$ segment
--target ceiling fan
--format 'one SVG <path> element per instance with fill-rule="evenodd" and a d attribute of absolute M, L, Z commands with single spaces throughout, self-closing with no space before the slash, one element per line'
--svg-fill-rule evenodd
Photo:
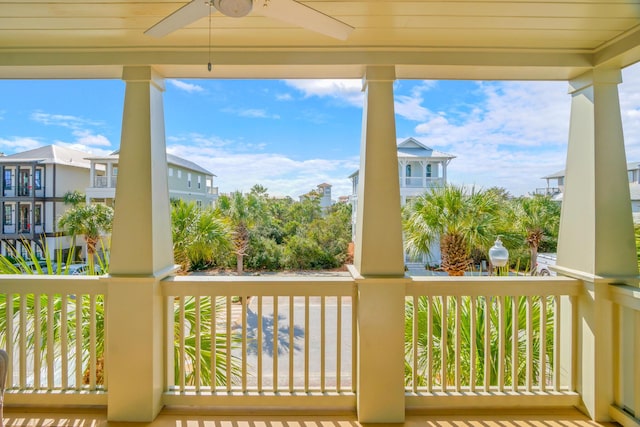
<path fill-rule="evenodd" d="M 145 31 L 146 34 L 156 37 L 162 37 L 212 13 L 217 9 L 225 16 L 234 17 L 244 17 L 252 11 L 258 14 L 262 15 L 295 25 L 341 40 L 346 40 L 354 28 L 334 18 L 294 0 L 192 0 Z"/>

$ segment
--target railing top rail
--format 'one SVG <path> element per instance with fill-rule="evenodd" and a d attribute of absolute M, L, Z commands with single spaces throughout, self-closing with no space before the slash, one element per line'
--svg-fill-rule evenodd
<path fill-rule="evenodd" d="M 609 288 L 610 290 L 610 298 L 614 303 L 630 308 L 634 310 L 640 311 L 640 288 L 635 287 L 627 285 L 617 284 L 611 284 Z"/>
<path fill-rule="evenodd" d="M 350 277 L 330 277 L 294 276 L 280 277 L 270 276 L 173 276 L 162 280 L 162 291 L 165 296 L 209 295 L 214 296 L 240 296 L 244 295 L 257 296 L 351 296 L 355 287 L 355 280 Z"/>
<path fill-rule="evenodd" d="M 107 294 L 107 280 L 101 280 L 100 276 L 46 275 L 22 275 L 0 274 L 0 293 L 27 294 Z"/>
<path fill-rule="evenodd" d="M 523 296 L 548 295 L 564 295 L 577 296 L 581 292 L 582 281 L 575 279 L 563 277 L 499 276 L 468 276 L 460 277 L 438 276 L 428 276 L 424 277 L 412 277 L 412 281 L 406 285 L 406 296 L 418 296 L 422 295 L 439 296 Z"/>

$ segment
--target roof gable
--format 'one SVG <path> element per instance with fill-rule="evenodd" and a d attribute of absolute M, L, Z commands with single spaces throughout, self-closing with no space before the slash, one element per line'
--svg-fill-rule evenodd
<path fill-rule="evenodd" d="M 433 149 L 427 146 L 421 142 L 411 137 L 406 139 L 398 144 L 398 148 L 417 148 L 424 149 L 429 151 L 433 151 Z"/>
<path fill-rule="evenodd" d="M 445 159 L 453 159 L 455 156 L 435 150 L 414 138 L 411 137 L 398 144 L 397 149 L 397 154 L 399 158 L 422 158 Z"/>

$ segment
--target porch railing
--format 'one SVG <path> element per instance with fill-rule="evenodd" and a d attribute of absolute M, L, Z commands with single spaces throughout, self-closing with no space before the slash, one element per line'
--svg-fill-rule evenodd
<path fill-rule="evenodd" d="M 357 285 L 351 277 L 235 277 L 177 276 L 163 280 L 160 285 L 165 306 L 164 324 L 166 365 L 163 403 L 170 406 L 201 406 L 234 408 L 301 407 L 320 409 L 355 409 L 358 355 L 356 351 Z M 581 304 L 588 302 L 583 281 L 561 277 L 543 278 L 519 277 L 413 277 L 406 284 L 405 356 L 405 401 L 407 410 L 511 405 L 556 407 L 579 405 L 577 360 Z M 8 349 L 11 357 L 6 405 L 68 406 L 107 405 L 108 372 L 119 367 L 110 366 L 105 356 L 109 278 L 23 275 L 0 275 L 0 344 Z M 606 287 L 606 300 L 597 303 L 610 304 L 613 325 L 611 377 L 616 385 L 611 412 L 616 421 L 637 420 L 640 406 L 640 375 L 634 355 L 640 353 L 640 290 L 628 286 L 599 284 Z"/>
<path fill-rule="evenodd" d="M 461 278 L 439 277 L 416 277 L 407 289 L 405 354 L 409 373 L 406 380 L 407 406 L 413 408 L 438 406 L 445 407 L 473 407 L 488 403 L 487 398 L 511 399 L 526 398 L 526 406 L 546 405 L 559 406 L 578 404 L 570 369 L 563 374 L 560 366 L 561 352 L 571 357 L 574 353 L 571 339 L 566 342 L 561 341 L 561 328 L 573 330 L 573 313 L 563 313 L 562 298 L 572 299 L 578 295 L 581 284 L 578 280 L 559 278 L 553 280 L 524 277 L 465 277 Z"/>
<path fill-rule="evenodd" d="M 104 366 L 104 324 L 106 300 L 106 282 L 94 277 L 79 277 L 53 276 L 45 278 L 37 275 L 2 275 L 0 279 L 0 345 L 8 350 L 11 360 L 8 369 L 5 403 L 21 405 L 105 405 L 107 384 Z"/>
<path fill-rule="evenodd" d="M 265 277 L 228 278 L 191 276 L 171 278 L 163 281 L 163 291 L 171 317 L 167 318 L 167 388 L 164 399 L 166 405 L 184 405 L 198 403 L 206 406 L 214 403 L 235 406 L 260 405 L 257 396 L 271 396 L 271 404 L 282 407 L 296 400 L 313 398 L 314 405 L 353 409 L 355 401 L 355 285 L 351 278 L 271 278 Z"/>
<path fill-rule="evenodd" d="M 637 358 L 640 353 L 640 288 L 622 285 L 609 285 L 610 291 L 609 296 L 613 306 L 612 313 L 613 323 L 612 328 L 614 332 L 613 339 L 613 350 L 612 377 L 614 381 L 614 402 L 609 411 L 612 418 L 623 426 L 632 426 L 640 424 L 640 370 Z"/>

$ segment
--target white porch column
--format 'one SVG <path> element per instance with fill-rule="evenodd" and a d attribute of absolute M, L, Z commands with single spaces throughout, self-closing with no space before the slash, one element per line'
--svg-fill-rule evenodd
<path fill-rule="evenodd" d="M 393 86 L 395 71 L 393 67 L 368 67 L 364 81 L 365 101 L 363 112 L 363 129 L 360 158 L 355 254 L 356 281 L 358 285 L 358 395 L 357 400 L 358 418 L 360 422 L 394 423 L 404 421 L 404 303 L 405 289 L 398 168 L 394 107 Z"/>
<path fill-rule="evenodd" d="M 608 408 L 613 401 L 613 347 L 612 308 L 608 297 L 609 283 L 620 282 L 638 275 L 624 144 L 617 86 L 621 81 L 620 69 L 595 69 L 570 82 L 570 92 L 572 96 L 571 119 L 558 250 L 558 268 L 561 273 L 583 279 L 586 287 L 578 300 L 577 350 L 576 385 L 589 415 L 597 421 L 609 420 Z M 570 366 L 563 366 L 563 370 L 569 370 Z"/>
<path fill-rule="evenodd" d="M 106 164 L 106 175 L 107 179 L 106 186 L 108 188 L 112 188 L 113 167 L 113 163 L 109 160 Z"/>
<path fill-rule="evenodd" d="M 443 185 L 447 185 L 447 166 L 449 162 L 449 160 L 445 161 L 444 161 L 441 163 L 442 167 L 442 173 Z"/>
<path fill-rule="evenodd" d="M 109 421 L 152 421 L 161 409 L 161 398 L 164 383 L 163 378 L 163 329 L 162 302 L 159 281 L 173 271 L 173 265 L 162 96 L 164 88 L 163 82 L 149 66 L 125 67 L 122 78 L 126 83 L 119 165 L 119 178 L 116 191 L 117 197 L 111 245 L 108 317 L 108 350 L 109 373 L 108 417 Z"/>

